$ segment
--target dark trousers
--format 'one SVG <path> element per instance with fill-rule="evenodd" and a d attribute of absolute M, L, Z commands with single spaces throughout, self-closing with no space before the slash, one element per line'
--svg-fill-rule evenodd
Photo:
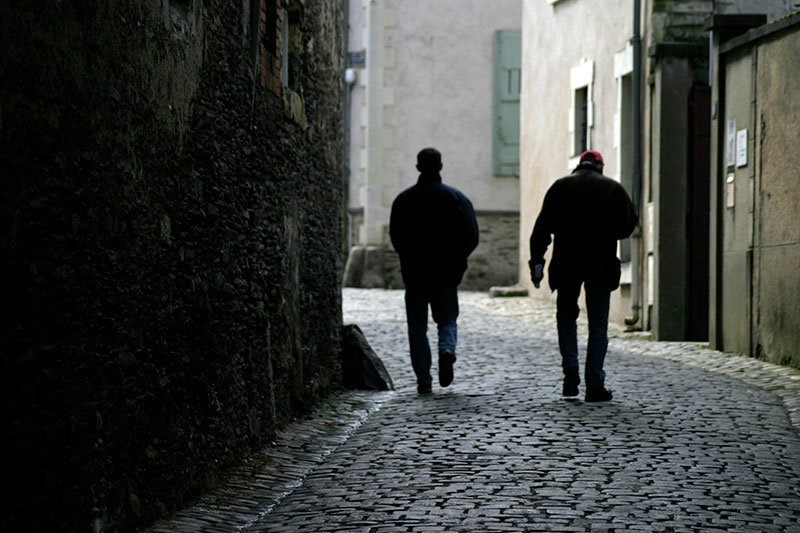
<path fill-rule="evenodd" d="M 431 363 L 431 352 L 427 336 L 428 316 L 428 306 L 430 306 L 433 319 L 437 325 L 439 350 L 448 350 L 455 353 L 457 340 L 457 327 L 456 322 L 459 312 L 457 292 L 457 286 L 430 289 L 420 288 L 406 288 L 405 299 L 411 360 L 418 384 L 423 385 L 428 385 L 433 381 L 430 373 Z"/>
<path fill-rule="evenodd" d="M 589 330 L 586 355 L 585 382 L 587 387 L 598 388 L 604 386 L 605 373 L 603 369 L 608 343 L 607 333 L 610 298 L 610 292 L 604 283 L 575 281 L 561 284 L 557 290 L 557 325 L 560 351 L 562 358 L 562 368 L 579 367 L 577 333 L 577 319 L 579 315 L 578 297 L 583 283 Z"/>

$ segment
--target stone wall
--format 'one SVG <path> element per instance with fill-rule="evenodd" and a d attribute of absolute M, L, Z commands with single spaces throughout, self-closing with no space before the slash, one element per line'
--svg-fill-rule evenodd
<path fill-rule="evenodd" d="M 758 43 L 756 83 L 757 150 L 758 166 L 756 171 L 758 187 L 755 201 L 755 246 L 753 262 L 754 306 L 754 347 L 755 355 L 774 363 L 791 365 L 800 369 L 800 278 L 797 273 L 800 262 L 800 181 L 796 170 L 800 165 L 800 155 L 797 150 L 800 134 L 796 126 L 800 120 L 800 109 L 797 104 L 800 93 L 800 69 L 796 68 L 800 52 L 800 11 L 783 21 L 786 26 L 784 30 L 768 36 Z"/>
<path fill-rule="evenodd" d="M 0 302 L 4 439 L 3 531 L 131 531 L 179 507 L 214 483 L 225 466 L 267 443 L 280 425 L 303 413 L 340 380 L 339 343 L 342 227 L 341 198 L 342 7 L 336 0 L 281 2 L 291 12 L 290 84 L 277 87 L 260 62 L 267 24 L 282 24 L 278 0 L 130 0 L 39 3 L 18 0 L 0 3 Z"/>
<path fill-rule="evenodd" d="M 467 270 L 459 287 L 462 290 L 487 290 L 494 286 L 508 286 L 517 284 L 519 269 L 519 213 L 511 211 L 477 211 L 476 215 L 480 232 L 480 241 L 478 246 L 469 257 Z M 400 289 L 404 288 L 398 255 L 390 245 L 380 246 L 354 246 L 350 250 L 344 272 L 343 285 L 349 287 Z M 389 242 L 388 232 L 384 240 Z"/>
<path fill-rule="evenodd" d="M 468 269 L 462 282 L 461 288 L 465 290 L 487 290 L 493 286 L 509 286 L 518 283 L 520 232 L 519 213 L 510 211 L 476 211 L 480 232 L 480 243 L 470 257 Z"/>

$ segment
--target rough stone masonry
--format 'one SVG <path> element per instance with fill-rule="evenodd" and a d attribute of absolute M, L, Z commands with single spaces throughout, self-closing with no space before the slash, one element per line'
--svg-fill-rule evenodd
<path fill-rule="evenodd" d="M 7 531 L 129 531 L 183 505 L 215 482 L 222 468 L 270 440 L 278 427 L 302 413 L 340 381 L 339 336 L 340 329 L 343 18 L 341 3 L 335 0 L 293 1 L 154 0 L 26 2 L 0 2 L 0 311 L 4 486 L 0 529 Z M 291 42 L 279 41 L 285 26 Z"/>

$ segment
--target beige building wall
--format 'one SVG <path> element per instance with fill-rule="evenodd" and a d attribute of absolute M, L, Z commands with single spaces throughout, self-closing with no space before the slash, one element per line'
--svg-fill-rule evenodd
<path fill-rule="evenodd" d="M 486 218 L 481 234 L 481 243 L 470 260 L 469 286 L 483 289 L 491 281 L 516 282 L 517 262 L 519 191 L 519 177 L 494 177 L 492 167 L 494 36 L 496 30 L 521 28 L 521 0 L 350 0 L 350 51 L 366 51 L 366 64 L 352 70 L 357 80 L 349 87 L 349 239 L 352 245 L 392 251 L 387 232 L 391 203 L 402 190 L 417 182 L 416 155 L 423 147 L 434 146 L 443 153 L 443 182 L 461 190 L 470 198 L 481 219 Z M 514 249 L 505 263 L 488 257 L 509 246 Z M 385 273 L 382 281 L 395 287 L 399 274 Z M 507 231 L 508 219 L 513 221 L 514 231 Z M 389 257 L 383 266 L 396 264 Z M 499 237 L 511 244 L 493 242 Z M 380 285 L 375 278 L 370 284 Z"/>
<path fill-rule="evenodd" d="M 632 0 L 608 0 L 599 10 L 596 2 L 566 1 L 552 3 L 542 0 L 523 2 L 523 85 L 521 101 L 520 252 L 520 278 L 534 297 L 555 298 L 544 283 L 539 291 L 533 289 L 527 264 L 530 257 L 528 240 L 547 189 L 557 179 L 571 172 L 578 162 L 574 141 L 575 90 L 585 85 L 588 89 L 588 147 L 602 152 L 605 163 L 604 174 L 619 180 L 620 166 L 617 155 L 620 139 L 619 121 L 620 107 L 619 76 L 631 69 L 629 44 L 632 34 Z M 611 316 L 619 321 L 625 313 L 628 303 L 622 300 L 629 287 L 624 283 L 622 290 L 612 293 Z M 623 282 L 630 280 L 630 272 L 624 272 Z"/>
<path fill-rule="evenodd" d="M 700 294 L 696 277 L 706 271 L 701 258 L 702 231 L 696 226 L 688 226 L 691 198 L 698 198 L 691 187 L 699 173 L 691 152 L 702 146 L 700 138 L 691 136 L 690 121 L 699 121 L 702 114 L 689 100 L 704 105 L 709 93 L 696 91 L 698 85 L 708 84 L 709 34 L 703 24 L 711 13 L 732 14 L 763 13 L 769 19 L 788 13 L 789 0 L 665 0 L 657 2 L 640 2 L 641 64 L 641 129 L 637 132 L 642 152 L 639 205 L 640 265 L 623 262 L 622 286 L 612 294 L 610 320 L 621 323 L 627 316 L 638 317 L 637 328 L 651 329 L 657 338 L 675 340 L 698 334 L 696 324 L 708 322 L 701 314 L 707 310 L 702 298 L 687 296 L 691 288 Z M 630 126 L 634 0 L 531 0 L 523 3 L 523 85 L 521 103 L 521 167 L 520 278 L 536 298 L 556 298 L 547 290 L 533 290 L 527 264 L 529 257 L 528 239 L 547 189 L 558 178 L 570 172 L 576 163 L 575 133 L 576 87 L 588 88 L 587 148 L 599 150 L 606 160 L 605 174 L 623 183 L 632 192 L 631 144 L 636 138 Z M 641 312 L 631 309 L 631 294 L 634 287 L 640 290 Z M 620 254 L 623 258 L 627 244 L 621 243 Z"/>
<path fill-rule="evenodd" d="M 415 167 L 417 151 L 427 146 L 434 146 L 443 153 L 443 180 L 466 193 L 478 210 L 499 210 L 518 209 L 518 179 L 514 177 L 493 177 L 492 172 L 492 147 L 493 43 L 495 30 L 520 28 L 521 0 L 437 0 L 387 0 L 396 9 L 397 23 L 386 31 L 386 47 L 392 49 L 396 60 L 394 67 L 385 71 L 384 83 L 394 89 L 393 105 L 386 110 L 394 131 L 394 143 L 385 151 L 387 184 L 383 201 L 388 205 L 401 190 L 415 183 L 418 175 Z"/>

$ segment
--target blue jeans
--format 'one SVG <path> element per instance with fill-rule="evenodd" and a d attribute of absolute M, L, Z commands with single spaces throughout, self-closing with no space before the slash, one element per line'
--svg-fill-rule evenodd
<path fill-rule="evenodd" d="M 586 282 L 584 288 L 589 332 L 588 336 L 585 371 L 584 375 L 586 387 L 597 388 L 604 386 L 605 373 L 603 367 L 608 344 L 607 334 L 610 296 L 610 291 L 602 284 Z M 582 282 L 565 283 L 557 288 L 557 327 L 563 368 L 573 367 L 578 368 L 577 318 L 579 314 L 578 299 Z"/>
<path fill-rule="evenodd" d="M 457 286 L 443 288 L 431 289 L 414 288 L 406 290 L 405 299 L 411 360 L 414 371 L 419 385 L 429 385 L 433 381 L 430 373 L 431 363 L 431 352 L 427 337 L 428 315 L 428 306 L 430 305 L 432 316 L 437 325 L 438 333 L 438 350 L 448 350 L 455 354 L 457 339 L 457 327 L 456 322 L 459 312 L 457 292 Z"/>

